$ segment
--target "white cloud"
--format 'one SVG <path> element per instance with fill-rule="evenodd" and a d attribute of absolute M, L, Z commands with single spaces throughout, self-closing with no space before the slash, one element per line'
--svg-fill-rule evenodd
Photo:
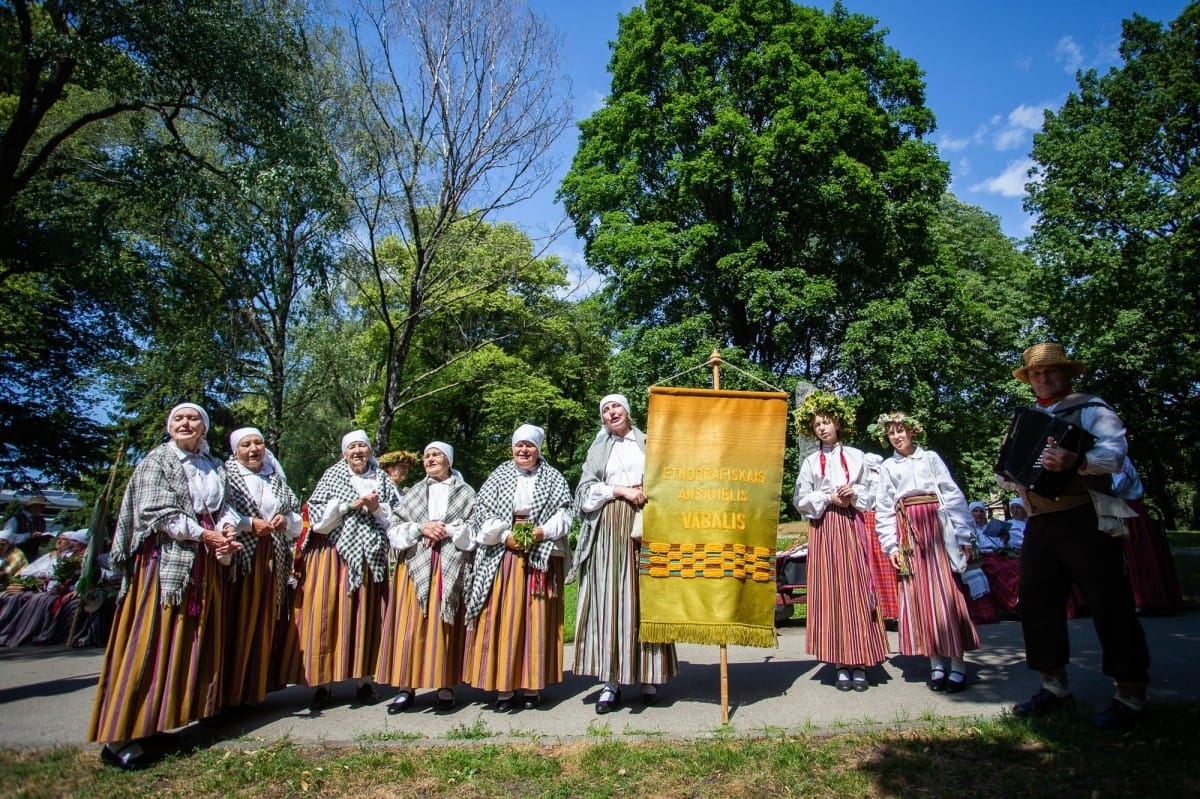
<path fill-rule="evenodd" d="M 1045 108 L 1049 107 L 1049 103 L 1043 103 L 1039 105 L 1020 105 L 1009 113 L 1001 130 L 996 133 L 993 140 L 993 144 L 996 150 L 1001 151 L 1009 150 L 1023 146 L 1031 133 L 1041 129 L 1043 122 Z"/>
<path fill-rule="evenodd" d="M 1022 197 L 1025 193 L 1025 185 L 1029 180 L 1027 173 L 1034 165 L 1034 160 L 1027 158 L 1010 162 L 1000 174 L 970 186 L 970 191 L 991 194 L 995 194 L 1005 197 Z"/>
<path fill-rule="evenodd" d="M 1070 75 L 1074 75 L 1084 62 L 1082 50 L 1071 36 L 1064 36 L 1057 44 L 1055 50 L 1055 60 L 1063 64 L 1064 71 Z"/>
<path fill-rule="evenodd" d="M 965 149 L 971 144 L 972 140 L 970 137 L 960 138 L 952 138 L 944 135 L 940 140 L 938 146 L 940 150 L 950 152 L 959 152 Z"/>

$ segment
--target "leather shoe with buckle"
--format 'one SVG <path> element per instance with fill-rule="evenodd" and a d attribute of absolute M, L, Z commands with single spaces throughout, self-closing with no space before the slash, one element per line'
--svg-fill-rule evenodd
<path fill-rule="evenodd" d="M 540 704 L 540 693 L 533 694 L 527 694 L 522 697 L 522 707 L 525 709 L 536 709 Z"/>
<path fill-rule="evenodd" d="M 1028 701 L 1016 705 L 1011 709 L 1014 715 L 1025 718 L 1044 716 L 1056 712 L 1074 707 L 1074 698 L 1070 694 L 1060 697 L 1042 686 Z"/>
<path fill-rule="evenodd" d="M 401 713 L 410 708 L 414 702 L 414 695 L 412 691 L 406 690 L 401 690 L 388 705 L 387 710 L 388 714 L 393 715 Z"/>
<path fill-rule="evenodd" d="M 618 688 L 615 692 L 607 688 L 601 691 L 600 697 L 595 706 L 595 712 L 599 715 L 603 715 L 608 713 L 615 709 L 620 703 L 621 693 Z"/>

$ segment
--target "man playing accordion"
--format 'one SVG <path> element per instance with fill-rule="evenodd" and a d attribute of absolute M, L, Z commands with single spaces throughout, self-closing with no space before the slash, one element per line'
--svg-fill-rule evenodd
<path fill-rule="evenodd" d="M 1117 684 L 1112 701 L 1095 716 L 1097 725 L 1109 728 L 1128 728 L 1137 722 L 1144 706 L 1150 656 L 1123 565 L 1124 503 L 1111 494 L 1111 475 L 1121 468 L 1127 449 L 1124 424 L 1112 408 L 1097 396 L 1072 392 L 1072 380 L 1086 369 L 1082 363 L 1068 359 L 1061 344 L 1045 342 L 1030 347 L 1023 352 L 1023 366 L 1012 371 L 1015 378 L 1030 385 L 1040 408 L 1090 433 L 1096 440 L 1083 451 L 1070 451 L 1050 436 L 1045 442 L 1039 465 L 1046 470 L 1071 475 L 1064 488 L 1052 499 L 998 475 L 1000 485 L 1020 493 L 1029 515 L 1021 555 L 1019 610 L 1028 666 L 1041 673 L 1042 687 L 1028 700 L 1013 707 L 1016 716 L 1038 716 L 1073 706 L 1066 670 L 1070 655 L 1067 622 L 1067 599 L 1073 583 L 1079 586 L 1087 601 L 1102 650 L 1102 671 Z"/>

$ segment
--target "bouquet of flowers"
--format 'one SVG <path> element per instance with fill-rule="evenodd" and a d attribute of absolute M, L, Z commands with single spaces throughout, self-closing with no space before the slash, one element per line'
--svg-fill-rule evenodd
<path fill-rule="evenodd" d="M 65 555 L 57 558 L 52 572 L 53 578 L 60 586 L 71 586 L 79 579 L 82 569 L 82 562 L 80 558 Z"/>

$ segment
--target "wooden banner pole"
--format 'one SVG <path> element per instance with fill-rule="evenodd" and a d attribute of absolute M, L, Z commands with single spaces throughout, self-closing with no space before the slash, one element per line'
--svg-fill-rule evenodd
<path fill-rule="evenodd" d="M 721 724 L 727 724 L 729 720 L 728 679 L 728 647 L 723 642 L 720 646 L 720 688 Z M 720 366 L 723 361 L 718 350 L 714 349 L 711 354 L 708 363 L 712 367 L 713 379 L 713 390 L 720 390 Z"/>

